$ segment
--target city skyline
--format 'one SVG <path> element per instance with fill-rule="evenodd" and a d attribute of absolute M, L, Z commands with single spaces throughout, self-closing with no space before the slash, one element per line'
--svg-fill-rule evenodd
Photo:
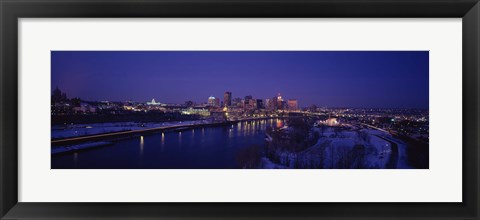
<path fill-rule="evenodd" d="M 51 162 L 51 169 L 429 169 L 429 51 L 52 51 L 51 58 Z"/>
<path fill-rule="evenodd" d="M 202 106 L 209 106 L 209 99 L 214 98 L 219 100 L 219 107 L 225 107 L 224 101 L 226 96 L 220 97 L 210 96 L 204 101 L 198 102 L 194 102 L 190 100 L 185 100 L 184 102 L 174 103 L 170 103 L 162 102 L 154 97 L 152 99 L 143 101 L 125 100 L 86 100 L 79 97 L 72 97 L 68 96 L 67 99 L 72 99 L 78 98 L 83 101 L 88 102 L 116 102 L 120 103 L 129 102 L 134 102 L 140 104 L 144 104 L 148 105 L 153 103 L 157 104 L 174 105 L 186 105 L 191 102 L 191 104 Z M 305 106 L 298 104 L 298 99 L 294 98 L 285 98 L 282 100 L 288 103 L 288 101 L 295 101 L 297 104 L 299 109 L 302 108 L 307 108 L 313 105 L 317 106 L 319 108 L 330 108 L 334 109 L 339 108 L 344 108 L 365 109 L 411 109 L 428 110 L 428 108 L 413 108 L 391 107 L 362 107 L 340 106 L 326 106 L 318 105 L 314 103 L 309 105 L 305 105 Z M 277 96 L 282 94 L 278 92 L 276 96 L 270 97 L 265 98 L 252 96 L 253 95 L 247 95 L 252 97 L 253 100 L 259 100 L 266 101 L 271 100 Z M 237 99 L 237 98 L 242 100 L 240 101 L 244 101 L 247 96 L 243 97 L 237 97 L 231 96 L 231 100 Z M 225 105 L 228 107 L 232 107 L 235 105 Z M 55 88 L 54 93 L 55 91 L 57 88 Z"/>
<path fill-rule="evenodd" d="M 157 102 L 182 104 L 189 100 L 198 103 L 207 103 L 208 97 L 213 96 L 224 102 L 226 91 L 231 92 L 230 99 L 241 98 L 250 95 L 255 99 L 268 99 L 280 93 L 285 96 L 285 100 L 297 99 L 300 107 L 306 107 L 313 104 L 328 107 L 377 108 L 411 108 L 428 109 L 428 51 L 403 52 L 325 51 L 168 51 L 52 51 L 52 91 L 57 87 L 66 92 L 69 98 L 77 97 L 89 101 L 119 101 L 132 100 L 138 102 L 147 102 L 154 98 Z"/>

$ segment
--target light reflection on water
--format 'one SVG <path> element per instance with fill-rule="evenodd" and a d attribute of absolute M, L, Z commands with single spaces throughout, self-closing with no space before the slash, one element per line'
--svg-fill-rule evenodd
<path fill-rule="evenodd" d="M 140 136 L 140 146 L 139 144 L 140 148 L 140 156 L 144 155 L 143 154 L 144 148 L 144 137 L 142 136 Z"/>
<path fill-rule="evenodd" d="M 78 152 L 74 152 L 74 162 L 75 166 L 76 166 L 78 159 Z"/>
<path fill-rule="evenodd" d="M 113 169 L 133 169 L 138 168 L 151 169 L 197 169 L 220 168 L 238 168 L 235 159 L 235 154 L 239 149 L 253 145 L 265 146 L 265 129 L 271 125 L 282 125 L 284 124 L 276 120 L 261 120 L 254 122 L 240 122 L 234 125 L 215 127 L 196 128 L 177 132 L 174 131 L 142 136 L 135 138 L 116 141 L 111 145 L 89 150 L 79 152 L 76 154 L 66 154 L 52 157 L 52 169 L 65 168 L 75 168 L 90 169 L 94 168 Z"/>
<path fill-rule="evenodd" d="M 276 127 L 279 128 L 283 127 L 284 126 L 283 121 L 284 120 L 276 119 L 276 123 L 277 123 Z"/>
<path fill-rule="evenodd" d="M 162 131 L 161 136 L 161 151 L 163 151 L 165 146 L 165 135 Z"/>

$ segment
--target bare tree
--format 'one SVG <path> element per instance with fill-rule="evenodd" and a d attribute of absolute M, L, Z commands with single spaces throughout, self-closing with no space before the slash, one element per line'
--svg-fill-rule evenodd
<path fill-rule="evenodd" d="M 237 152 L 235 156 L 237 164 L 240 168 L 247 169 L 259 168 L 257 167 L 259 166 L 261 159 L 261 150 L 260 146 L 256 145 L 252 145 L 241 149 Z"/>
<path fill-rule="evenodd" d="M 367 144 L 370 144 L 371 138 L 371 137 L 367 132 L 363 131 L 360 131 L 357 133 L 360 140 Z"/>

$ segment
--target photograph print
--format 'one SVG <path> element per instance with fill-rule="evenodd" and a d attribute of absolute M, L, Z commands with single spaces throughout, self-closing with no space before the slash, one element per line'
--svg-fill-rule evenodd
<path fill-rule="evenodd" d="M 429 51 L 51 51 L 51 169 L 429 169 Z"/>

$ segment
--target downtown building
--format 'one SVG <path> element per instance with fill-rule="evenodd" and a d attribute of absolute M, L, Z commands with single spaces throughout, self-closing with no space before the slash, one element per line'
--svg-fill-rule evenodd
<path fill-rule="evenodd" d="M 298 109 L 298 101 L 295 99 L 289 99 L 287 102 L 287 104 L 288 110 L 293 111 L 299 110 Z"/>
<path fill-rule="evenodd" d="M 213 97 L 215 96 L 211 96 L 209 97 L 207 102 L 208 106 L 215 107 L 220 107 L 220 99 L 218 98 Z"/>
<path fill-rule="evenodd" d="M 230 92 L 225 92 L 224 95 L 224 105 L 230 107 L 228 106 L 232 106 L 232 93 Z"/>

